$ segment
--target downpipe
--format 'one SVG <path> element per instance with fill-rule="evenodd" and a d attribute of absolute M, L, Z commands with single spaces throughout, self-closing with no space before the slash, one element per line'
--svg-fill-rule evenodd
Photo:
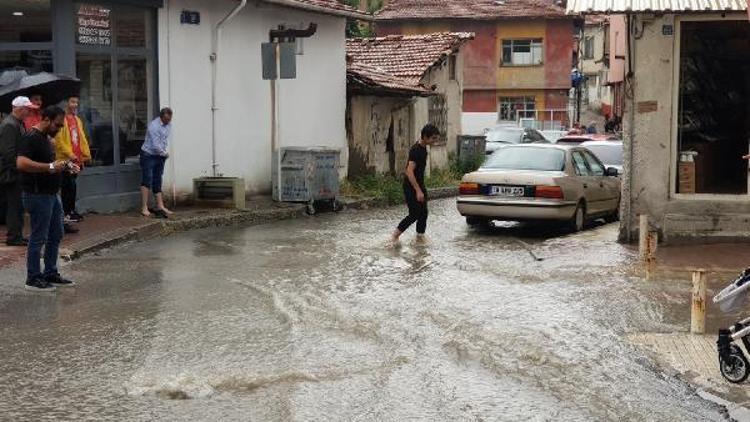
<path fill-rule="evenodd" d="M 224 26 L 232 20 L 247 4 L 247 0 L 241 0 L 239 4 L 232 9 L 229 14 L 219 21 L 215 27 L 212 39 L 212 49 L 210 57 L 211 65 L 211 146 L 212 168 L 212 176 L 216 177 L 218 174 L 217 170 L 218 166 L 216 150 L 217 126 L 216 121 L 218 108 L 217 105 L 217 87 L 218 57 L 221 32 Z"/>

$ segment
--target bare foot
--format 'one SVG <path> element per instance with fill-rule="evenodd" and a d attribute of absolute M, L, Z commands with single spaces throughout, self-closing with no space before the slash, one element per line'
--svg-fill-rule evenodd
<path fill-rule="evenodd" d="M 165 214 L 170 215 L 174 214 L 174 212 L 170 210 L 165 207 L 162 207 L 158 209 L 160 210 L 165 213 Z"/>
<path fill-rule="evenodd" d="M 147 209 L 142 209 L 141 214 L 142 216 L 146 217 L 150 217 L 151 215 L 150 211 Z"/>
<path fill-rule="evenodd" d="M 423 234 L 417 234 L 415 241 L 417 244 L 421 245 L 425 245 L 429 244 L 429 239 Z"/>

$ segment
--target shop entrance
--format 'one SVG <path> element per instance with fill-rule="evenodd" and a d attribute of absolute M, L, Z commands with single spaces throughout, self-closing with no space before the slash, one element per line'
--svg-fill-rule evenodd
<path fill-rule="evenodd" d="M 750 48 L 750 25 L 743 21 L 693 21 L 681 23 L 680 75 L 678 122 L 678 151 L 677 194 L 709 194 L 748 195 L 748 161 L 741 158 L 749 152 L 750 134 Z"/>

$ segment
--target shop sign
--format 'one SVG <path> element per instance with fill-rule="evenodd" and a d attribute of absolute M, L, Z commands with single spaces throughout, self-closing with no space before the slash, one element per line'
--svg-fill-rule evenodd
<path fill-rule="evenodd" d="M 111 15 L 111 9 L 95 5 L 80 5 L 77 14 L 77 42 L 82 45 L 111 46 L 112 42 Z"/>

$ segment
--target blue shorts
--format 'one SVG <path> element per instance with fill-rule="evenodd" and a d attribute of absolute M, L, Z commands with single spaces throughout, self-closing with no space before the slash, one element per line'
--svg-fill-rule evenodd
<path fill-rule="evenodd" d="M 140 162 L 142 173 L 142 181 L 141 186 L 148 188 L 155 194 L 162 193 L 162 178 L 166 161 L 166 157 L 156 155 L 152 155 L 142 151 L 140 157 Z"/>

